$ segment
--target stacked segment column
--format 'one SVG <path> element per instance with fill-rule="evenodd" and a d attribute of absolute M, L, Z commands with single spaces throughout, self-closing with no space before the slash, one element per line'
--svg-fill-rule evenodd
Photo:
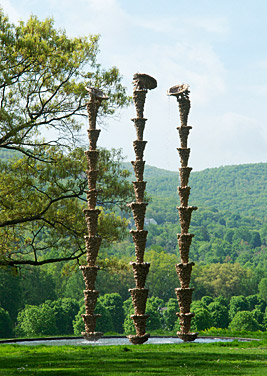
<path fill-rule="evenodd" d="M 146 120 L 143 116 L 146 96 L 148 89 L 152 89 L 156 87 L 157 83 L 155 79 L 145 74 L 134 74 L 133 81 L 135 85 L 133 95 L 134 102 L 136 109 L 136 118 L 132 119 L 136 130 L 137 139 L 133 142 L 134 152 L 135 150 L 136 160 L 131 162 L 134 169 L 136 179 L 133 183 L 135 194 L 135 201 L 129 204 L 132 210 L 136 229 L 130 231 L 132 235 L 135 246 L 136 261 L 131 263 L 133 269 L 136 287 L 129 290 L 131 294 L 135 314 L 130 316 L 134 323 L 136 335 L 127 336 L 131 343 L 136 344 L 142 344 L 148 340 L 149 335 L 146 331 L 146 321 L 149 316 L 145 314 L 148 291 L 145 287 L 146 278 L 149 270 L 150 264 L 144 262 L 144 255 L 146 244 L 147 232 L 144 228 L 144 222 L 147 203 L 144 202 L 144 195 L 146 183 L 143 179 L 144 167 L 145 163 L 143 159 L 144 150 L 147 142 L 143 140 L 143 136 Z"/>
<path fill-rule="evenodd" d="M 187 142 L 189 133 L 192 127 L 187 125 L 188 117 L 190 109 L 189 90 L 189 85 L 178 85 L 169 89 L 167 94 L 177 97 L 179 108 L 181 126 L 177 128 L 180 140 L 180 148 L 177 149 L 180 157 L 181 168 L 179 169 L 180 175 L 180 186 L 178 187 L 178 191 L 180 199 L 180 205 L 178 208 L 179 217 L 181 229 L 181 233 L 177 235 L 181 262 L 175 266 L 181 287 L 175 289 L 180 311 L 177 315 L 179 317 L 180 325 L 180 331 L 176 334 L 184 341 L 194 341 L 199 333 L 190 333 L 191 320 L 194 315 L 190 310 L 192 299 L 192 294 L 194 289 L 189 287 L 192 268 L 194 264 L 193 262 L 189 262 L 189 252 L 192 239 L 194 235 L 189 232 L 191 217 L 193 211 L 197 210 L 197 206 L 188 206 L 188 202 L 190 193 L 190 188 L 188 184 L 189 179 L 192 168 L 187 166 L 190 153 L 190 148 L 187 147 Z"/>
<path fill-rule="evenodd" d="M 94 314 L 95 308 L 99 292 L 95 290 L 95 283 L 99 267 L 96 265 L 96 261 L 102 238 L 98 235 L 97 231 L 98 217 L 100 213 L 100 209 L 96 209 L 97 193 L 96 187 L 98 172 L 97 167 L 99 155 L 99 151 L 97 149 L 97 141 L 101 130 L 96 129 L 96 120 L 98 111 L 102 101 L 109 98 L 100 90 L 93 88 L 87 88 L 90 96 L 90 100 L 87 104 L 87 108 L 89 120 L 88 139 L 89 137 L 89 150 L 85 152 L 88 168 L 86 172 L 88 180 L 88 189 L 86 192 L 88 205 L 84 212 L 88 231 L 88 235 L 85 238 L 87 264 L 79 267 L 83 273 L 83 277 L 85 284 L 84 297 L 86 313 L 82 315 L 85 326 L 85 331 L 81 334 L 89 341 L 94 341 L 98 339 L 102 336 L 102 332 L 95 332 L 96 320 L 102 315 Z"/>

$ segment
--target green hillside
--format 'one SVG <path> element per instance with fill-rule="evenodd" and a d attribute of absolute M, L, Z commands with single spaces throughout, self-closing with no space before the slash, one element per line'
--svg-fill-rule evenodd
<path fill-rule="evenodd" d="M 267 216 L 267 182 L 267 163 L 260 163 L 256 164 L 250 164 L 212 168 L 197 172 L 192 171 L 189 183 L 191 187 L 190 204 L 208 208 L 214 208 L 221 211 L 238 214 L 244 216 L 252 216 L 264 220 Z M 157 167 L 146 166 L 145 171 L 145 178 L 147 181 L 147 191 L 154 199 L 159 198 L 170 200 L 174 200 L 178 202 L 177 186 L 179 185 L 179 172 L 174 172 L 156 168 Z"/>

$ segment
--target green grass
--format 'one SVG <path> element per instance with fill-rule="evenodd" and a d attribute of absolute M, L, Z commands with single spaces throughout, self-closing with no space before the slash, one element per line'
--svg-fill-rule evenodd
<path fill-rule="evenodd" d="M 245 342 L 234 341 L 230 343 L 216 343 L 210 344 L 190 343 L 174 345 L 114 346 L 34 346 L 0 345 L 0 376 L 18 375 L 59 376 L 116 375 L 162 375 L 166 376 L 173 375 L 193 376 L 234 375 L 255 375 L 262 376 L 267 375 L 267 340 Z"/>

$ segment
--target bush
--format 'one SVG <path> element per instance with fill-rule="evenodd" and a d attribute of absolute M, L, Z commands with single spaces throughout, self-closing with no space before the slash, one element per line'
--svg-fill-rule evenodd
<path fill-rule="evenodd" d="M 210 312 L 212 320 L 212 326 L 213 326 L 217 328 L 227 328 L 229 324 L 229 319 L 227 307 L 219 303 L 214 301 L 208 305 L 208 309 Z"/>
<path fill-rule="evenodd" d="M 39 306 L 27 305 L 23 310 L 19 312 L 17 320 L 16 334 L 20 336 L 25 336 L 29 337 L 34 336 L 51 335 L 55 335 L 57 331 L 56 324 L 56 320 L 54 310 L 47 304 L 45 303 Z"/>
<path fill-rule="evenodd" d="M 211 297 L 209 296 L 204 296 L 201 298 L 201 302 L 202 302 L 204 306 L 207 306 L 215 300 Z"/>
<path fill-rule="evenodd" d="M 55 301 L 46 301 L 46 305 L 47 304 L 53 309 L 55 317 L 57 330 L 56 334 L 60 335 L 64 335 L 73 334 L 73 321 L 79 310 L 79 305 L 77 301 L 73 299 L 69 298 L 63 298 Z"/>
<path fill-rule="evenodd" d="M 242 295 L 238 296 L 233 296 L 230 301 L 229 310 L 229 317 L 232 321 L 237 312 L 242 311 L 246 311 L 249 309 L 248 304 L 248 300 L 247 302 L 246 298 Z"/>
<path fill-rule="evenodd" d="M 122 333 L 123 331 L 123 325 L 124 317 L 123 304 L 121 296 L 117 293 L 109 293 L 111 294 L 106 294 L 100 297 L 98 301 L 109 311 L 112 320 L 114 331 L 118 333 Z"/>
<path fill-rule="evenodd" d="M 260 327 L 256 320 L 254 319 L 253 314 L 252 312 L 246 311 L 238 311 L 231 322 L 228 328 L 234 331 L 256 331 L 260 329 Z"/>
<path fill-rule="evenodd" d="M 13 336 L 13 332 L 11 320 L 8 312 L 2 308 L 0 306 L 0 338 L 9 338 Z"/>
<path fill-rule="evenodd" d="M 194 311 L 195 315 L 192 319 L 191 324 L 191 329 L 196 331 L 208 329 L 209 328 L 213 325 L 211 313 L 208 310 L 204 308 L 199 308 Z"/>
<path fill-rule="evenodd" d="M 179 310 L 177 299 L 171 298 L 170 298 L 163 312 L 164 325 L 168 331 L 169 329 L 171 332 L 174 328 L 175 324 L 178 319 L 177 315 L 176 314 Z"/>

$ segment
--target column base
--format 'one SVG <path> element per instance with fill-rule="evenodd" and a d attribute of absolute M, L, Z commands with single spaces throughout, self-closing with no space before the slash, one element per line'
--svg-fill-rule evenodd
<path fill-rule="evenodd" d="M 177 336 L 185 342 L 189 342 L 193 341 L 197 338 L 198 334 L 198 332 L 194 333 L 187 333 L 177 332 Z"/>
<path fill-rule="evenodd" d="M 83 332 L 81 333 L 84 339 L 88 341 L 96 341 L 100 339 L 103 335 L 103 333 L 101 332 Z"/>
<path fill-rule="evenodd" d="M 147 333 L 141 336 L 133 335 L 131 335 L 127 336 L 127 337 L 131 343 L 135 345 L 142 344 L 148 340 L 150 336 L 151 335 Z"/>

